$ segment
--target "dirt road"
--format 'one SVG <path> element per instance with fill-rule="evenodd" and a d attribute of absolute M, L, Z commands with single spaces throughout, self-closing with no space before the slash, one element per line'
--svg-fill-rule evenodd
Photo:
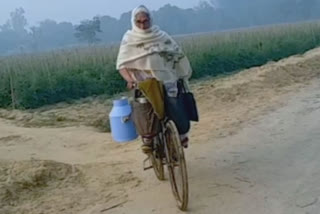
<path fill-rule="evenodd" d="M 190 148 L 187 153 L 189 168 L 191 193 L 189 213 L 242 214 L 255 213 L 264 214 L 299 214 L 303 213 L 316 214 L 320 212 L 320 116 L 320 81 L 318 81 L 289 100 L 285 106 L 272 113 L 262 117 L 247 126 L 236 135 L 211 142 Z M 158 213 L 177 213 L 167 182 L 160 185 L 151 176 L 144 179 L 149 179 L 146 185 L 146 189 L 142 191 L 136 191 L 131 194 L 130 202 L 110 213 L 137 213 L 141 214 Z"/>
<path fill-rule="evenodd" d="M 296 56 L 260 67 L 253 68 L 225 78 L 198 82 L 192 85 L 200 108 L 201 122 L 193 125 L 191 136 L 191 147 L 186 151 L 189 174 L 190 196 L 189 213 L 241 214 L 248 213 L 271 214 L 318 214 L 320 209 L 320 121 L 320 49 L 315 49 L 302 56 Z M 27 112 L 0 110 L 0 163 L 0 214 L 97 214 L 106 213 L 145 214 L 180 213 L 176 208 L 168 181 L 162 182 L 157 181 L 152 171 L 143 172 L 142 167 L 143 155 L 140 150 L 140 141 L 122 145 L 112 142 L 110 134 L 98 132 L 95 128 L 85 126 L 87 118 L 92 119 L 96 114 L 103 117 L 107 112 L 106 105 L 111 100 L 104 102 L 95 100 L 91 103 L 69 105 L 61 104 L 37 111 Z M 49 124 L 44 126 L 39 129 L 39 124 Z"/>

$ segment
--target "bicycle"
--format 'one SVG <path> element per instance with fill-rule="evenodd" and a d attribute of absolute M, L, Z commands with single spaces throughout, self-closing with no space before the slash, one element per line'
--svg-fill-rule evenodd
<path fill-rule="evenodd" d="M 153 152 L 149 154 L 147 158 L 144 160 L 143 165 L 144 170 L 148 170 L 153 168 L 155 173 L 156 177 L 161 181 L 165 180 L 164 165 L 167 165 L 168 173 L 171 186 L 174 197 L 177 203 L 178 208 L 183 211 L 186 211 L 188 206 L 188 196 L 189 192 L 188 187 L 188 179 L 186 163 L 184 149 L 181 144 L 179 135 L 178 131 L 174 122 L 167 117 L 160 122 L 160 130 L 154 138 L 153 143 Z M 144 167 L 149 160 L 150 166 Z"/>

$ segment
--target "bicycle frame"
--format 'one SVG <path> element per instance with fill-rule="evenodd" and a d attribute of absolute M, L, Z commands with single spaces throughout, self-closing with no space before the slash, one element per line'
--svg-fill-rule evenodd
<path fill-rule="evenodd" d="M 165 153 L 167 144 L 167 141 L 165 136 L 166 130 L 166 123 L 168 122 L 168 118 L 163 119 L 165 120 L 160 121 L 160 126 L 161 128 L 159 132 L 155 137 L 156 141 L 155 139 L 153 146 L 156 151 L 156 154 L 160 155 L 162 161 L 164 160 L 166 161 L 161 163 L 164 165 L 168 165 Z M 150 154 L 143 162 L 144 169 L 145 171 L 153 168 L 153 166 L 152 165 L 147 167 L 145 167 L 147 161 L 148 162 L 150 158 Z"/>

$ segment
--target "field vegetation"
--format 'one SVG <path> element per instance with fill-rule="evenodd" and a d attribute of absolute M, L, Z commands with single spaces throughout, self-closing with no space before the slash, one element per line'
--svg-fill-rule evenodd
<path fill-rule="evenodd" d="M 89 47 L 60 50 L 38 54 L 28 54 L 4 57 L 0 58 L 0 108 L 30 109 L 50 104 L 103 94 L 108 95 L 113 95 L 125 90 L 125 85 L 115 68 L 118 45 L 108 46 L 99 45 Z M 182 36 L 176 37 L 190 60 L 194 70 L 193 79 L 198 79 L 204 77 L 230 74 L 249 67 L 262 65 L 270 61 L 275 61 L 296 54 L 300 54 L 320 45 L 320 22 L 314 21 L 304 23 L 280 25 L 217 33 Z"/>

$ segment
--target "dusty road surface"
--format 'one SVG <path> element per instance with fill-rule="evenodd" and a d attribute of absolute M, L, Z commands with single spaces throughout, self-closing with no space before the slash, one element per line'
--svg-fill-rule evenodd
<path fill-rule="evenodd" d="M 208 142 L 199 146 L 192 146 L 187 153 L 187 157 L 189 169 L 191 198 L 189 213 L 244 214 L 252 213 L 267 214 L 273 213 L 278 214 L 299 214 L 303 213 L 316 214 L 320 213 L 320 85 L 320 81 L 318 81 L 288 101 L 287 105 L 269 114 L 262 117 L 243 128 L 238 134 L 225 138 Z M 167 182 L 160 185 L 150 176 L 151 181 L 146 182 L 146 189 L 139 192 L 133 192 L 129 202 L 122 207 L 114 210 L 109 213 L 177 213 Z"/>
<path fill-rule="evenodd" d="M 263 66 L 250 69 L 222 79 L 199 81 L 193 87 L 199 106 L 201 122 L 193 125 L 191 136 L 191 147 L 186 151 L 189 174 L 190 198 L 189 213 L 242 214 L 255 213 L 264 214 L 320 214 L 320 49 L 315 49 L 301 56 L 296 56 Z M 93 99 L 84 103 L 62 104 L 33 111 L 14 111 L 0 110 L 0 214 L 99 214 L 103 213 L 120 214 L 180 213 L 176 208 L 168 181 L 161 182 L 157 181 L 152 171 L 143 172 L 142 167 L 143 155 L 140 150 L 140 141 L 122 145 L 115 144 L 108 133 L 101 133 L 97 129 L 85 125 L 101 121 L 99 117 L 105 117 L 110 109 L 110 100 Z"/>

